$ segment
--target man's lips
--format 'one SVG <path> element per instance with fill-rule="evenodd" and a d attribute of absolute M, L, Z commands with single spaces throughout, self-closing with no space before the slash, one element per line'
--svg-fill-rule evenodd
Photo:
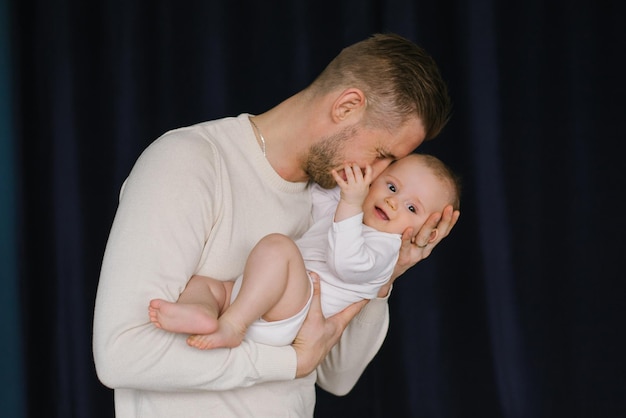
<path fill-rule="evenodd" d="M 389 220 L 388 216 L 386 214 L 383 210 L 378 207 L 375 207 L 375 211 L 378 217 L 384 220 Z"/>

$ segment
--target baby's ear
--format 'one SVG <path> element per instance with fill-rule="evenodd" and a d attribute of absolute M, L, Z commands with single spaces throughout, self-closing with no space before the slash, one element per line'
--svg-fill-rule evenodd
<path fill-rule="evenodd" d="M 437 239 L 438 235 L 438 231 L 436 228 L 431 231 L 428 241 L 428 243 L 432 243 L 433 242 Z"/>

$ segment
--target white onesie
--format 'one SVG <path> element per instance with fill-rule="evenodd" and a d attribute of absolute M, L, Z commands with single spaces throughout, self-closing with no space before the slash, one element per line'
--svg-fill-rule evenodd
<path fill-rule="evenodd" d="M 382 232 L 362 224 L 363 212 L 340 222 L 333 221 L 340 194 L 339 186 L 332 189 L 325 189 L 313 184 L 311 191 L 313 206 L 313 225 L 296 243 L 301 251 L 307 270 L 317 273 L 320 277 L 321 303 L 324 316 L 329 317 L 341 311 L 351 304 L 364 299 L 376 298 L 379 290 L 390 278 L 398 258 L 402 235 Z M 279 346 L 291 344 L 306 317 L 311 301 L 310 297 L 305 307 L 295 316 L 284 320 L 270 322 L 260 319 L 256 321 L 249 327 L 246 337 L 262 344 Z M 231 302 L 236 297 L 243 277 L 239 277 L 235 283 L 231 297 Z"/>

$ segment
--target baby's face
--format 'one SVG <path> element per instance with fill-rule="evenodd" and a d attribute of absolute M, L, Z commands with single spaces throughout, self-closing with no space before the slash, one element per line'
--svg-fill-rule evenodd
<path fill-rule="evenodd" d="M 431 170 L 422 163 L 418 156 L 412 155 L 397 161 L 379 175 L 372 183 L 363 205 L 364 218 L 363 223 L 377 230 L 390 233 L 401 234 L 408 228 L 412 226 L 414 235 L 418 231 L 432 213 L 439 212 L 450 202 L 451 188 L 447 183 L 434 175 Z"/>

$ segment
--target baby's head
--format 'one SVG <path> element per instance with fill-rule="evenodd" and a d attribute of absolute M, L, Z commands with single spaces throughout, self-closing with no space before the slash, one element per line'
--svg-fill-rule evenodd
<path fill-rule="evenodd" d="M 430 215 L 436 212 L 441 213 L 447 205 L 452 205 L 455 210 L 459 210 L 460 200 L 460 187 L 457 176 L 440 160 L 434 156 L 423 154 L 411 154 L 392 163 L 372 182 L 369 192 L 363 204 L 363 223 L 377 230 L 390 233 L 401 234 L 409 227 L 413 227 L 413 233 L 417 233 Z M 436 231 L 431 237 L 431 241 L 436 238 Z"/>

